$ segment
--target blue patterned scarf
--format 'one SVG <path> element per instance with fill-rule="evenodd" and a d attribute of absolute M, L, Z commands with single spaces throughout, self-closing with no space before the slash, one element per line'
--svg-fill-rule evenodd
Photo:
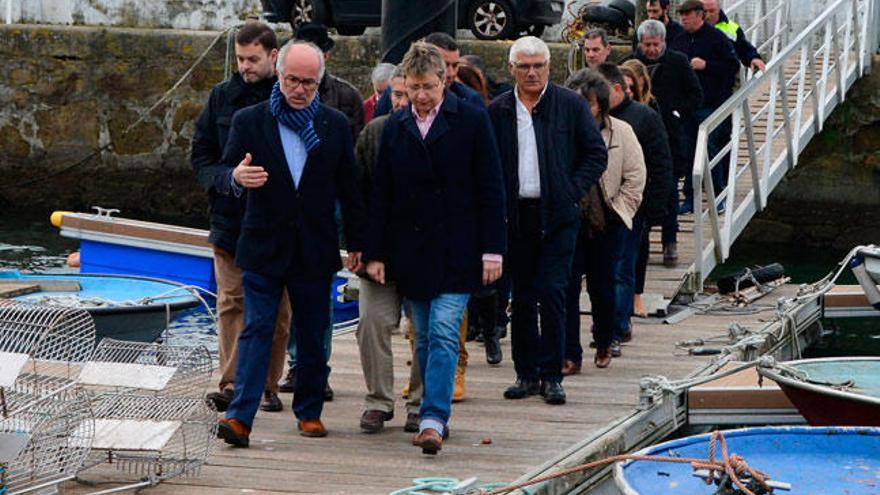
<path fill-rule="evenodd" d="M 272 91 L 269 104 L 271 113 L 279 122 L 292 130 L 302 139 L 306 149 L 309 153 L 317 147 L 320 143 L 320 139 L 315 131 L 313 123 L 316 114 L 319 108 L 320 100 L 320 96 L 317 90 L 314 99 L 308 107 L 299 110 L 291 108 L 287 103 L 284 95 L 280 89 L 280 80 L 274 84 Z"/>

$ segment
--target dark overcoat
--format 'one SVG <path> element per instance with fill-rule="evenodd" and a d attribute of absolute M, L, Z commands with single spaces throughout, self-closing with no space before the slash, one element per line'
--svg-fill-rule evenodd
<path fill-rule="evenodd" d="M 410 106 L 389 116 L 383 130 L 369 210 L 371 218 L 365 259 L 385 262 L 387 277 L 395 279 L 403 296 L 418 300 L 431 299 L 442 293 L 472 293 L 482 285 L 482 254 L 506 254 L 506 222 L 504 194 L 498 151 L 486 111 L 461 100 L 448 90 L 426 137 L 422 138 Z"/>
<path fill-rule="evenodd" d="M 342 208 L 347 246 L 350 251 L 361 251 L 363 243 L 364 206 L 357 180 L 351 133 L 345 115 L 321 103 L 314 120 L 315 131 L 320 139 L 320 145 L 309 153 L 298 188 L 294 184 L 283 149 L 277 122 L 270 112 L 268 101 L 238 111 L 234 118 L 222 160 L 228 164 L 238 164 L 248 152 L 252 154 L 252 164 L 261 166 L 268 172 L 268 180 L 264 186 L 246 191 L 245 210 L 236 252 L 236 263 L 241 269 L 276 278 L 298 277 L 312 279 L 328 277 L 342 268 L 334 207 L 338 199 Z M 226 179 L 220 182 L 226 194 L 232 194 L 231 167 Z"/>

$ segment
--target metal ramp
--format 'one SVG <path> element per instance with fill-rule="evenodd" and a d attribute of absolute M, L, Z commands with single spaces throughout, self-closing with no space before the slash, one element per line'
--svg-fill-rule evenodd
<path fill-rule="evenodd" d="M 697 293 L 703 291 L 703 283 L 714 267 L 724 262 L 729 256 L 731 246 L 755 215 L 766 208 L 769 196 L 788 171 L 796 167 L 801 153 L 813 137 L 821 131 L 828 116 L 842 102 L 854 82 L 870 71 L 871 57 L 878 45 L 878 9 L 875 0 L 845 0 L 812 2 L 811 7 L 816 14 L 806 27 L 791 24 L 793 0 L 740 0 L 725 8 L 730 18 L 740 19 L 749 38 L 767 58 L 767 71 L 756 74 L 742 72 L 740 89 L 700 125 L 693 170 L 695 214 L 679 215 L 680 230 L 678 236 L 679 262 L 676 268 L 663 267 L 659 228 L 652 232 L 646 292 L 663 294 L 664 298 L 672 298 L 679 293 Z M 731 143 L 712 158 L 709 153 L 707 137 L 727 119 L 732 119 Z M 710 170 L 722 167 L 728 185 L 715 194 Z"/>

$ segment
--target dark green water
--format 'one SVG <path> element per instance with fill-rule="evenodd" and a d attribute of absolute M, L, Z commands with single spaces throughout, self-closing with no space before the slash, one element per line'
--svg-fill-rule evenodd
<path fill-rule="evenodd" d="M 837 268 L 839 263 L 848 253 L 825 249 L 795 246 L 785 246 L 769 244 L 745 244 L 735 245 L 727 262 L 714 271 L 709 278 L 715 280 L 734 273 L 746 267 L 764 266 L 774 262 L 780 263 L 784 266 L 786 275 L 791 277 L 791 282 L 797 284 L 815 282 Z M 805 357 L 858 356 L 873 356 L 880 355 L 880 318 L 843 318 L 823 321 L 823 326 L 827 332 L 821 340 L 805 352 Z M 857 284 L 853 275 L 847 269 L 838 280 L 838 284 Z"/>
<path fill-rule="evenodd" d="M 0 270 L 16 270 L 32 272 L 73 273 L 77 271 L 66 266 L 67 255 L 77 250 L 80 241 L 61 237 L 58 229 L 50 224 L 49 213 L 41 214 L 17 211 L 1 211 L 0 216 Z M 217 352 L 216 329 L 212 319 L 204 308 L 198 307 L 181 313 L 168 329 L 169 341 L 176 344 L 203 344 L 213 353 Z M 188 219 L 173 221 L 166 219 L 150 218 L 149 220 L 161 221 L 195 227 L 201 227 L 198 220 Z"/>

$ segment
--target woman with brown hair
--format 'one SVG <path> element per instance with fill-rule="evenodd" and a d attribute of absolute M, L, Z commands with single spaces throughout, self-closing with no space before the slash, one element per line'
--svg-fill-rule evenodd
<path fill-rule="evenodd" d="M 660 113 L 658 102 L 652 93 L 652 88 L 650 76 L 646 67 L 642 62 L 636 59 L 630 59 L 621 64 L 620 69 L 624 76 L 631 98 L 650 107 Z M 640 317 L 647 317 L 647 311 L 641 299 L 644 290 L 650 245 L 650 230 L 653 225 L 649 225 L 644 229 L 640 243 L 638 256 L 636 264 L 636 276 L 633 307 L 633 315 Z"/>
<path fill-rule="evenodd" d="M 463 58 L 458 67 L 457 79 L 463 84 L 473 89 L 479 94 L 487 107 L 489 103 L 488 86 L 485 77 L 479 69 L 466 63 L 466 62 Z"/>

